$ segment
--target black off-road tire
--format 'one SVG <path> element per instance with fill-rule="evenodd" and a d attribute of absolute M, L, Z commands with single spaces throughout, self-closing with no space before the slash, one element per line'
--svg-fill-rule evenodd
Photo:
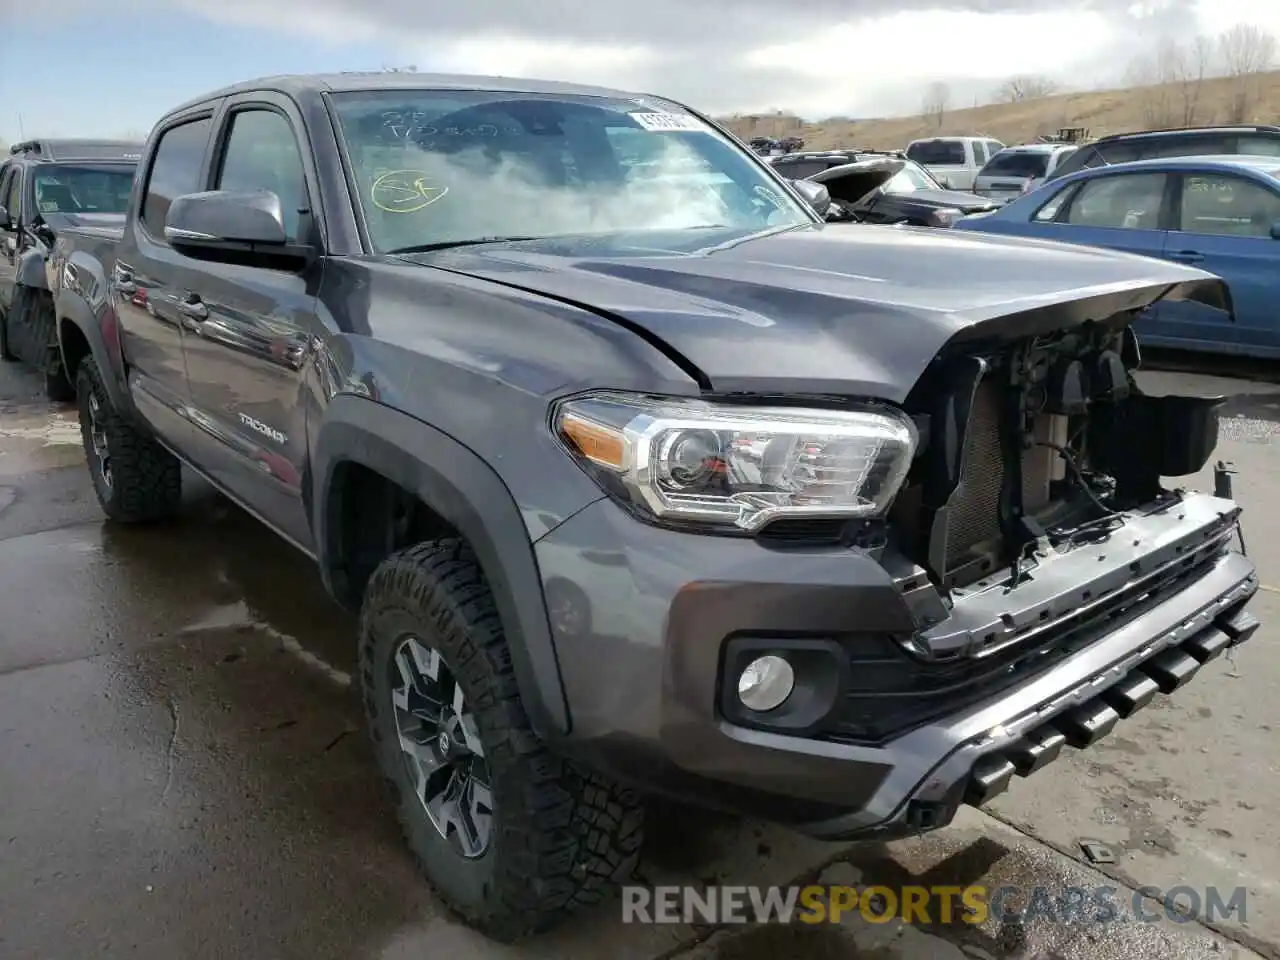
<path fill-rule="evenodd" d="M 471 925 L 494 939 L 507 942 L 550 928 L 580 908 L 600 902 L 616 884 L 632 878 L 642 846 L 643 813 L 639 796 L 548 751 L 535 735 L 520 700 L 510 654 L 490 591 L 471 549 L 462 541 L 448 539 L 422 543 L 391 556 L 378 567 L 368 583 L 360 619 L 359 667 L 367 716 L 380 768 L 393 787 L 397 811 L 407 842 L 423 871 L 444 901 Z M 489 847 L 476 859 L 466 859 L 435 829 L 415 791 L 402 756 L 391 692 L 391 663 L 401 639 L 412 634 L 436 650 L 459 685 L 475 718 L 489 776 L 493 812 Z"/>
<path fill-rule="evenodd" d="M 92 356 L 86 356 L 78 366 L 76 374 L 77 397 L 82 440 L 96 495 L 105 513 L 110 519 L 124 523 L 139 523 L 167 519 L 178 511 L 181 501 L 181 469 L 179 461 L 153 438 L 127 421 L 114 407 L 103 385 L 102 376 Z M 94 421 L 91 411 L 91 401 L 96 401 L 97 409 L 96 423 L 105 438 L 109 454 L 110 482 L 105 478 L 100 457 L 96 451 L 92 434 Z"/>

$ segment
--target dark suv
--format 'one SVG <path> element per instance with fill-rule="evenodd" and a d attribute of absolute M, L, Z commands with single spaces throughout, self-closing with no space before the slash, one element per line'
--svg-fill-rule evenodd
<path fill-rule="evenodd" d="M 1045 182 L 1088 168 L 1142 160 L 1174 157 L 1245 154 L 1280 157 L 1280 126 L 1264 125 L 1166 129 L 1120 134 L 1104 137 L 1080 149 L 1060 164 L 1045 178 Z"/>
<path fill-rule="evenodd" d="M 49 400 L 71 400 L 75 392 L 62 370 L 45 272 L 45 257 L 60 231 L 68 226 L 99 227 L 121 223 L 142 145 L 136 142 L 62 139 L 27 141 L 13 145 L 0 168 L 0 359 L 24 361 L 42 370 Z"/>

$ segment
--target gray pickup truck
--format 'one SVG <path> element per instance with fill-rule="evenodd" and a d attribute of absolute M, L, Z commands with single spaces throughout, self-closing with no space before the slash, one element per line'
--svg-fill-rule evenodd
<path fill-rule="evenodd" d="M 86 459 L 104 512 L 116 522 L 155 521 L 175 513 L 184 463 L 315 560 L 331 597 L 359 615 L 358 670 L 378 762 L 395 789 L 406 840 L 442 896 L 476 926 L 503 940 L 544 928 L 631 874 L 640 849 L 642 796 L 649 791 L 768 818 L 819 837 L 885 839 L 935 828 L 1072 748 L 1084 748 L 1258 628 L 1244 606 L 1258 587 L 1253 564 L 1235 548 L 1240 517 L 1223 471 L 1213 494 L 1167 486 L 1209 464 L 1217 438 L 1217 398 L 1143 395 L 1132 375 L 1140 360 L 1130 321 L 1158 298 L 1195 298 L 1229 307 L 1221 281 L 1184 266 L 1091 249 L 915 228 L 823 225 L 821 186 L 788 183 L 720 127 L 690 108 L 658 97 L 554 83 L 402 73 L 260 80 L 213 93 L 166 114 L 148 138 L 123 229 L 62 232 L 48 262 L 62 357 L 76 384 Z"/>

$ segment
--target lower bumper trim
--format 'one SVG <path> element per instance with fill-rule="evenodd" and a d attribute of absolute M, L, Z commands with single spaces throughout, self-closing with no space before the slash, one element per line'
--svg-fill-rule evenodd
<path fill-rule="evenodd" d="M 1162 693 L 1170 694 L 1192 679 L 1202 666 L 1201 662 L 1180 648 L 1174 648 L 1159 654 L 1143 664 L 1139 668 L 1156 682 Z"/>
<path fill-rule="evenodd" d="M 1083 748 L 1095 743 L 1111 731 L 1122 718 L 1128 718 L 1150 703 L 1157 693 L 1172 693 L 1192 679 L 1205 663 L 1252 637 L 1258 628 L 1258 620 L 1238 606 L 1232 611 L 1221 614 L 1210 624 L 1178 646 L 1169 648 L 1132 668 L 1126 675 L 1091 699 L 1046 722 L 1006 749 L 981 757 L 973 766 L 964 795 L 964 802 L 973 805 L 983 804 L 1007 788 L 1014 771 L 1025 776 L 1045 766 L 1059 755 L 1064 741 L 1072 747 Z"/>

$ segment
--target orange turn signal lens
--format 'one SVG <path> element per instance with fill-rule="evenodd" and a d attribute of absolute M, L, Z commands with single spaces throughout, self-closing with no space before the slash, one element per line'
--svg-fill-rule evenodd
<path fill-rule="evenodd" d="M 563 416 L 560 426 L 562 432 L 583 456 L 595 463 L 620 471 L 624 468 L 624 442 L 622 434 L 618 431 L 579 416 L 568 411 Z"/>

